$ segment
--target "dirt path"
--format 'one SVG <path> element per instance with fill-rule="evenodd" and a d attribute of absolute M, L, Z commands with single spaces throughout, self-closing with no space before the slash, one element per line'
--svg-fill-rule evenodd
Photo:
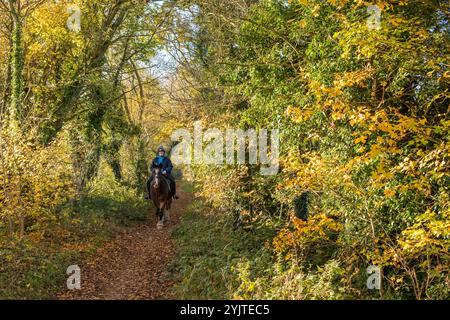
<path fill-rule="evenodd" d="M 161 230 L 156 230 L 156 217 L 152 208 L 147 223 L 131 229 L 113 238 L 110 243 L 98 250 L 95 259 L 79 265 L 81 269 L 81 290 L 64 292 L 58 295 L 57 299 L 70 300 L 74 299 L 89 300 L 105 299 L 104 300 L 170 299 L 170 289 L 173 284 L 167 273 L 167 266 L 175 252 L 171 236 L 171 232 L 178 222 L 192 199 L 192 195 L 179 190 L 180 199 L 174 201 L 171 212 L 171 221 Z"/>

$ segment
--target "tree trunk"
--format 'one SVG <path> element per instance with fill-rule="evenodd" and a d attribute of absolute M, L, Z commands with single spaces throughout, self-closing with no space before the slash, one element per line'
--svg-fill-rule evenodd
<path fill-rule="evenodd" d="M 13 13 L 13 23 L 12 42 L 11 67 L 12 71 L 11 78 L 11 101 L 9 111 L 10 119 L 13 124 L 19 125 L 22 119 L 23 80 L 24 58 L 24 53 L 22 39 L 22 21 L 19 15 Z"/>
<path fill-rule="evenodd" d="M 12 217 L 8 217 L 7 220 L 8 218 L 8 237 L 10 240 L 13 239 L 14 233 L 14 222 Z"/>
<path fill-rule="evenodd" d="M 8 55 L 5 78 L 3 96 L 2 100 L 2 104 L 0 107 L 0 119 L 5 116 L 9 109 L 9 104 L 11 91 L 12 71 L 12 65 L 11 67 L 12 61 L 12 38 L 10 35 L 9 40 L 9 49 L 10 51 Z"/>
<path fill-rule="evenodd" d="M 22 239 L 24 237 L 25 233 L 25 216 L 22 212 L 19 216 L 19 226 L 20 224 L 19 233 L 19 239 Z"/>

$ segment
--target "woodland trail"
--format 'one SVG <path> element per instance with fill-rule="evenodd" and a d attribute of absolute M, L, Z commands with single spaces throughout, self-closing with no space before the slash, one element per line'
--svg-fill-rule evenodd
<path fill-rule="evenodd" d="M 94 260 L 86 261 L 79 265 L 81 269 L 81 290 L 71 291 L 66 291 L 58 295 L 56 299 L 65 300 L 159 300 L 172 298 L 170 290 L 174 283 L 168 276 L 168 266 L 175 252 L 174 244 L 171 238 L 171 233 L 192 200 L 192 194 L 179 190 L 178 194 L 180 198 L 172 203 L 171 220 L 161 231 L 156 229 L 156 218 L 152 205 L 149 214 L 149 218 L 145 223 L 121 233 L 96 252 Z"/>

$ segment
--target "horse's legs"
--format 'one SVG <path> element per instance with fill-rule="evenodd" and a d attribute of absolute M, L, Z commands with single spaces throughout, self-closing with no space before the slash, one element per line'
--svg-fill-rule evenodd
<path fill-rule="evenodd" d="M 164 217 L 164 222 L 166 222 L 170 221 L 170 213 L 172 200 L 170 199 L 169 199 L 165 206 Z"/>
<path fill-rule="evenodd" d="M 157 216 L 158 218 L 157 229 L 162 229 L 164 224 L 163 218 L 164 214 L 162 209 L 158 208 L 157 209 Z"/>
<path fill-rule="evenodd" d="M 167 222 L 171 221 L 170 220 L 170 209 L 166 209 L 165 211 L 164 209 L 164 223 Z"/>
<path fill-rule="evenodd" d="M 157 229 L 159 229 L 159 230 L 163 228 L 164 224 L 163 219 L 159 217 L 158 218 Z"/>

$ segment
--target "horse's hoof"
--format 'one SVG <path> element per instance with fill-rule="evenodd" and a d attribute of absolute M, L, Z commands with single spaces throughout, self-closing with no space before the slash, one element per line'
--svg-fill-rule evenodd
<path fill-rule="evenodd" d="M 164 227 L 163 223 L 158 223 L 157 226 L 158 231 L 159 230 L 163 229 L 163 225 Z"/>

